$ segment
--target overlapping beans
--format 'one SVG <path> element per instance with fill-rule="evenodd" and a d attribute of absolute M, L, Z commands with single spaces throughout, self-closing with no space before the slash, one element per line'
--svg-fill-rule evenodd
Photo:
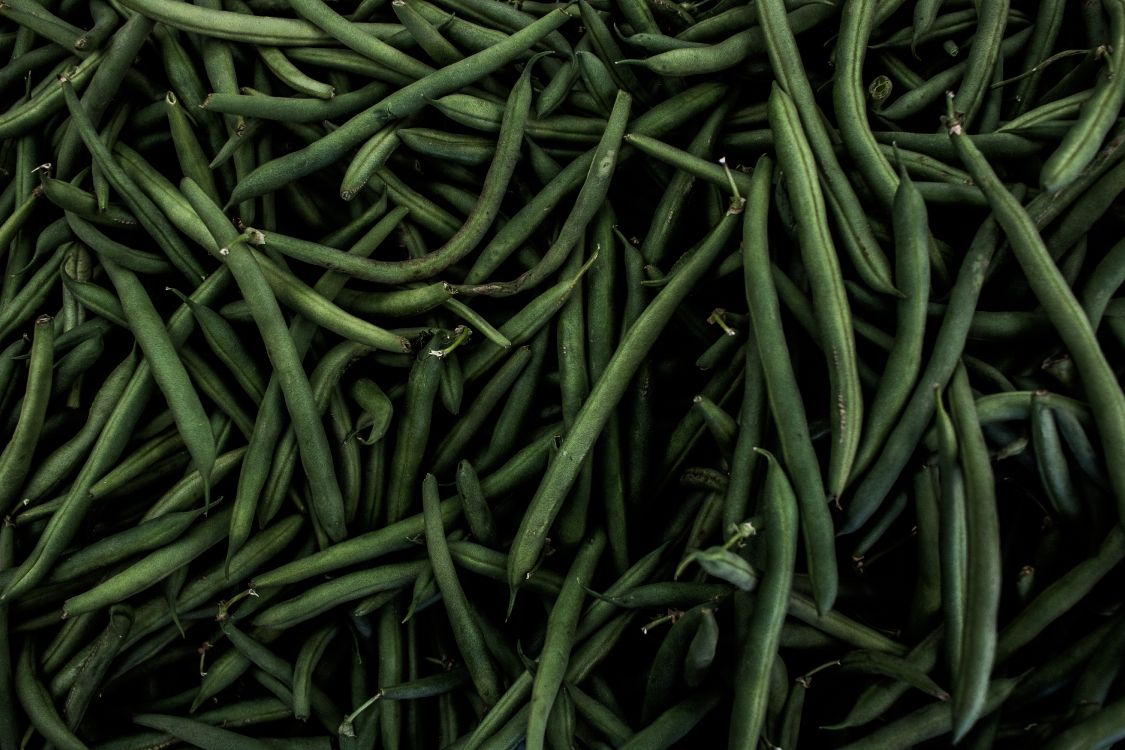
<path fill-rule="evenodd" d="M 693 748 L 1108 747 L 1124 737 L 1125 365 L 1125 201 L 1125 0 L 699 0 L 578 0 L 1 0 L 0 46 L 0 750 L 146 750 L 185 744 L 207 750 Z"/>

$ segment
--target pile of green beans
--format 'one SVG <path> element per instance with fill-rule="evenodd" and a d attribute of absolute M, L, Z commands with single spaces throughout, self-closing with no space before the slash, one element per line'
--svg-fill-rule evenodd
<path fill-rule="evenodd" d="M 1108 748 L 1125 739 L 1125 295 L 1125 0 L 576 0 L 0 0 L 0 750 L 273 750 L 656 750 L 664 748 Z"/>

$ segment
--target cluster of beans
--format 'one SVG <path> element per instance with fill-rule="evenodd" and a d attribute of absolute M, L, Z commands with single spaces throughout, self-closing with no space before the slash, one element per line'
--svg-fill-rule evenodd
<path fill-rule="evenodd" d="M 184 745 L 212 750 L 677 748 L 1106 748 L 1125 736 L 1125 401 L 1119 380 L 1125 349 L 1125 126 L 1125 0 L 577 0 L 1 0 L 0 46 L 0 750 L 142 750 Z"/>

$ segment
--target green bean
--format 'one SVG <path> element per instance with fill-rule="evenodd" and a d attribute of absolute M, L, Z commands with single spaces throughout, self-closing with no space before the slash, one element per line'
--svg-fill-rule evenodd
<path fill-rule="evenodd" d="M 1125 724 L 1122 720 L 1122 716 L 1125 711 L 1125 699 L 1118 699 L 1091 716 L 1077 723 L 1057 735 L 1045 747 L 1049 750 L 1062 750 L 1066 748 L 1093 747 L 1108 747 L 1125 736 Z"/>
<path fill-rule="evenodd" d="M 912 746 L 943 735 L 951 730 L 952 715 L 945 703 L 937 702 L 913 712 L 891 723 L 863 738 L 845 746 L 849 750 L 886 748 Z M 987 716 L 1002 705 L 1016 686 L 1017 679 L 996 679 L 989 684 L 985 702 L 982 708 L 982 715 Z"/>
<path fill-rule="evenodd" d="M 901 656 L 906 651 L 901 645 L 875 630 L 854 621 L 834 611 L 821 615 L 817 614 L 813 601 L 797 591 L 792 591 L 789 597 L 788 610 L 789 615 L 816 628 L 829 635 L 859 648 L 868 649 Z"/>
<path fill-rule="evenodd" d="M 1048 251 L 1054 259 L 1060 258 L 1064 251 L 1075 245 L 1086 233 L 1079 229 L 1084 226 L 1089 227 L 1102 218 L 1125 188 L 1125 167 L 1119 162 L 1115 167 L 1107 172 L 1077 200 L 1073 206 L 1060 221 L 1057 227 L 1045 240 Z M 1105 282 L 1110 282 L 1112 275 Z"/>
<path fill-rule="evenodd" d="M 61 89 L 49 88 L 37 96 L 10 109 L 0 116 L 0 137 L 9 138 L 25 135 L 66 106 Z M 88 84 L 92 75 L 105 56 L 100 49 L 96 49 L 71 69 L 70 63 L 66 62 L 62 67 L 70 82 L 78 88 Z"/>
<path fill-rule="evenodd" d="M 248 16 L 243 13 L 210 9 L 200 6 L 182 6 L 178 3 L 167 0 L 128 0 L 123 6 L 138 14 L 173 28 L 211 38 L 223 39 L 248 44 L 282 46 L 313 46 L 331 39 L 325 33 L 309 22 L 296 19 L 261 16 Z M 360 24 L 356 32 L 372 30 L 378 33 L 379 24 Z"/>
<path fill-rule="evenodd" d="M 80 740 L 66 725 L 53 704 L 49 693 L 37 674 L 34 651 L 34 639 L 26 638 L 21 648 L 15 671 L 15 691 L 18 699 L 36 731 L 61 750 L 87 750 L 87 745 Z"/>
<path fill-rule="evenodd" d="M 1031 419 L 1032 445 L 1041 482 L 1053 509 L 1065 520 L 1073 521 L 1080 517 L 1082 510 L 1070 473 L 1069 467 L 1063 453 L 1059 431 L 1053 411 L 1046 404 L 1042 394 L 1037 394 L 1032 397 Z"/>
<path fill-rule="evenodd" d="M 692 695 L 669 709 L 654 720 L 652 724 L 633 735 L 621 748 L 625 750 L 659 750 L 675 746 L 682 739 L 712 710 L 717 706 L 721 698 L 721 694 L 715 687 L 697 691 Z"/>
<path fill-rule="evenodd" d="M 453 425 L 435 451 L 432 463 L 435 472 L 443 473 L 449 470 L 489 415 L 504 394 L 510 390 L 513 384 L 524 370 L 531 357 L 531 347 L 523 346 L 516 350 L 510 358 L 499 368 L 491 379 L 485 384 L 467 412 Z"/>
<path fill-rule="evenodd" d="M 837 46 L 837 81 L 833 88 L 833 100 L 841 137 L 845 148 L 884 211 L 889 213 L 898 181 L 888 161 L 878 150 L 868 122 L 865 101 L 865 87 L 863 81 L 863 63 L 874 20 L 876 2 L 872 0 L 847 0 L 841 10 L 842 19 Z"/>
<path fill-rule="evenodd" d="M 511 34 L 517 32 L 531 24 L 536 20 L 534 16 L 507 5 L 494 3 L 475 3 L 464 0 L 442 0 L 439 4 L 449 9 L 455 18 L 459 14 L 485 22 L 488 28 L 495 29 Z M 566 39 L 558 32 L 550 32 L 542 42 L 544 46 L 563 57 L 569 57 L 572 50 Z"/>
<path fill-rule="evenodd" d="M 1014 97 L 1015 105 L 1014 115 L 1018 116 L 1026 112 L 1037 98 L 1042 76 L 1041 62 L 1055 46 L 1062 25 L 1065 3 L 1054 0 L 1038 4 L 1038 10 L 1032 28 L 1032 35 L 1025 54 L 1022 69 L 1027 76 L 1020 80 Z"/>
<path fill-rule="evenodd" d="M 564 681 L 572 651 L 587 580 L 591 579 L 599 558 L 606 545 L 605 533 L 598 530 L 583 542 L 568 573 L 547 622 L 547 630 L 532 688 L 527 740 L 530 748 L 544 748 L 548 717 Z"/>
<path fill-rule="evenodd" d="M 103 538 L 72 554 L 62 558 L 47 580 L 51 582 L 64 581 L 79 577 L 93 567 L 105 568 L 139 553 L 160 548 L 172 543 L 184 533 L 200 515 L 200 510 L 171 513 L 142 522 L 137 526 Z"/>
<path fill-rule="evenodd" d="M 882 446 L 914 386 L 920 366 L 930 283 L 930 264 L 928 259 L 929 237 L 927 210 L 924 202 L 904 169 L 900 165 L 900 179 L 893 206 L 896 258 L 895 283 L 904 296 L 897 304 L 897 331 L 869 411 L 870 415 L 857 456 L 854 472 L 859 475 L 869 466 Z"/>
<path fill-rule="evenodd" d="M 202 147 L 192 129 L 191 123 L 174 92 L 169 91 L 165 97 L 167 115 L 174 146 L 182 173 L 196 181 L 208 194 L 213 200 L 218 201 L 218 190 Z"/>
<path fill-rule="evenodd" d="M 765 52 L 766 46 L 765 35 L 759 26 L 737 32 L 720 42 L 700 48 L 686 48 L 670 50 L 639 61 L 622 61 L 640 65 L 659 75 L 667 77 L 710 74 L 729 69 L 742 63 L 747 57 Z M 796 9 L 787 15 L 787 23 L 796 35 L 814 28 L 834 13 L 834 9 L 822 5 L 810 4 Z"/>
<path fill-rule="evenodd" d="M 965 489 L 965 526 L 966 546 L 964 565 L 967 572 L 965 587 L 962 645 L 954 674 L 953 698 L 954 738 L 959 742 L 982 714 L 996 650 L 997 624 L 1000 593 L 1000 568 L 999 533 L 993 477 L 987 447 L 981 432 L 965 370 L 962 366 L 954 372 L 950 393 L 950 401 Z"/>
<path fill-rule="evenodd" d="M 0 225 L 0 247 L 6 251 L 14 240 L 17 234 L 23 226 L 34 213 L 42 194 L 42 191 L 33 191 Z"/>
<path fill-rule="evenodd" d="M 72 184 L 48 177 L 40 177 L 40 183 L 44 193 L 50 201 L 68 212 L 72 212 L 91 222 L 107 226 L 130 227 L 137 225 L 137 220 L 127 211 L 116 204 L 109 204 L 99 211 L 97 197 Z"/>
<path fill-rule="evenodd" d="M 629 116 L 632 101 L 629 95 L 619 90 L 602 138 L 593 152 L 591 165 L 570 213 L 560 229 L 556 238 L 539 263 L 516 279 L 504 293 L 512 293 L 537 286 L 561 267 L 581 237 L 586 227 L 605 200 L 616 165 Z"/>
<path fill-rule="evenodd" d="M 1110 57 L 1109 67 L 1104 78 L 1100 76 L 1095 92 L 1090 101 L 1082 108 L 1077 121 L 1067 132 L 1059 146 L 1045 162 L 1040 175 L 1040 181 L 1049 192 L 1056 192 L 1074 180 L 1093 160 L 1106 136 L 1115 123 L 1125 99 L 1123 88 L 1110 82 L 1125 75 L 1125 65 L 1119 55 Z M 1115 49 L 1125 48 L 1125 5 L 1117 0 L 1103 3 L 1111 21 L 1110 42 Z"/>
<path fill-rule="evenodd" d="M 119 243 L 106 236 L 92 224 L 73 212 L 67 210 L 65 221 L 76 237 L 98 254 L 109 258 L 120 266 L 136 273 L 149 274 L 166 273 L 172 266 L 163 258 L 154 254 L 133 249 Z"/>
<path fill-rule="evenodd" d="M 200 400 L 191 385 L 186 371 L 176 356 L 175 346 L 164 327 L 163 323 L 136 274 L 103 257 L 102 264 L 118 292 L 125 315 L 146 359 L 151 365 L 153 377 L 166 399 L 175 419 L 176 425 L 204 482 L 204 495 L 206 500 L 210 495 L 210 475 L 217 453 L 213 436 Z"/>
<path fill-rule="evenodd" d="M 77 280 L 64 273 L 62 277 L 64 287 L 82 309 L 107 320 L 120 328 L 131 329 L 117 296 L 108 290 L 96 284 Z"/>
<path fill-rule="evenodd" d="M 402 2 L 398 4 L 392 4 L 392 9 L 395 15 L 411 36 L 434 62 L 440 65 L 450 65 L 464 58 L 463 54 L 432 24 L 425 17 L 412 3 Z"/>
<path fill-rule="evenodd" d="M 1009 10 L 1010 4 L 1008 0 L 990 0 L 981 3 L 978 9 L 975 34 L 966 63 L 965 71 L 958 90 L 958 105 L 964 113 L 964 122 L 968 123 L 975 119 L 982 105 L 989 86 L 993 79 L 993 71 L 1000 56 L 1000 50 L 1006 26 L 1009 20 Z"/>
<path fill-rule="evenodd" d="M 653 218 L 642 244 L 641 253 L 650 264 L 659 265 L 663 263 L 671 235 L 687 206 L 687 198 L 694 184 L 696 177 L 690 170 L 679 169 L 673 176 L 653 212 Z M 719 105 L 700 127 L 687 149 L 688 154 L 702 159 L 710 155 L 718 135 L 718 131 L 728 110 L 727 106 Z"/>
<path fill-rule="evenodd" d="M 238 396 L 227 384 L 224 378 L 202 357 L 191 348 L 186 345 L 178 352 L 191 379 L 198 387 L 201 393 L 217 406 L 221 414 L 228 418 L 235 428 L 247 438 L 252 435 L 254 420 L 243 407 Z M 208 479 L 208 491 L 211 483 Z"/>
<path fill-rule="evenodd" d="M 996 250 L 1000 226 L 990 217 L 979 228 L 965 256 L 950 295 L 950 303 L 938 332 L 932 353 L 902 414 L 887 439 L 886 446 L 857 488 L 838 533 L 850 533 L 861 527 L 882 502 L 898 477 L 933 415 L 933 384 L 943 385 L 951 375 L 963 348 L 984 280 L 984 271 Z"/>
<path fill-rule="evenodd" d="M 867 284 L 877 291 L 891 293 L 895 291 L 889 264 L 864 218 L 858 199 L 837 159 L 827 130 L 824 126 L 816 106 L 812 89 L 803 70 L 795 38 L 788 25 L 783 3 L 779 0 L 761 4 L 758 10 L 772 67 L 782 87 L 791 97 L 800 117 L 801 126 L 823 175 L 829 197 L 828 203 L 840 228 L 851 259 Z"/>
<path fill-rule="evenodd" d="M 538 559 L 548 531 L 598 435 L 627 388 L 629 382 L 680 302 L 724 248 L 734 231 L 738 214 L 729 209 L 721 223 L 697 249 L 624 336 L 616 353 L 580 411 L 555 460 L 549 466 L 522 520 L 509 558 L 508 580 L 512 595 L 526 582 Z"/>
<path fill-rule="evenodd" d="M 333 468 L 323 424 L 314 409 L 311 387 L 302 367 L 292 336 L 288 331 L 262 269 L 253 256 L 253 252 L 237 234 L 218 209 L 188 177 L 180 186 L 209 230 L 228 253 L 220 253 L 229 266 L 250 305 L 270 357 L 277 367 L 278 381 L 293 419 L 303 465 L 313 489 L 314 508 L 323 527 L 331 538 L 338 541 L 346 535 L 343 517 L 343 501 Z"/>
<path fill-rule="evenodd" d="M 0 86 L 6 89 L 14 83 L 32 71 L 43 66 L 57 64 L 71 53 L 63 47 L 52 43 L 48 43 L 9 61 L 0 71 Z"/>
<path fill-rule="evenodd" d="M 492 706 L 501 696 L 500 677 L 487 652 L 479 626 L 469 607 L 453 566 L 453 561 L 446 544 L 442 521 L 436 480 L 432 474 L 427 474 L 423 482 L 423 499 L 426 543 L 434 574 L 453 628 L 453 634 L 475 687 L 486 705 Z"/>
<path fill-rule="evenodd" d="M 205 110 L 268 120 L 282 120 L 288 122 L 314 122 L 351 114 L 378 101 L 387 94 L 387 86 L 380 82 L 374 82 L 354 91 L 336 95 L 328 99 L 284 97 L 266 95 L 253 89 L 244 89 L 242 94 L 218 92 L 209 94 L 200 105 Z M 245 134 L 231 137 L 241 141 L 245 138 Z"/>
<path fill-rule="evenodd" d="M 207 750 L 217 750 L 222 747 L 231 750 L 262 750 L 271 746 L 260 739 L 249 737 L 218 727 L 205 724 L 199 721 L 167 715 L 141 714 L 133 717 L 135 723 L 162 731 L 179 739 Z"/>
<path fill-rule="evenodd" d="M 134 374 L 108 420 L 83 468 L 60 505 L 58 513 L 53 514 L 35 548 L 7 585 L 2 597 L 14 597 L 38 583 L 49 571 L 53 563 L 72 540 L 94 499 L 90 489 L 120 455 L 154 386 L 147 361 L 142 362 Z M 224 272 L 214 273 L 203 282 L 193 295 L 198 302 L 206 302 L 225 287 L 230 277 Z M 169 320 L 169 332 L 175 342 L 184 340 L 190 330 L 190 314 L 182 306 Z"/>
<path fill-rule="evenodd" d="M 295 92 L 322 100 L 332 100 L 335 95 L 335 90 L 330 84 L 317 80 L 306 74 L 291 62 L 280 48 L 269 46 L 260 46 L 256 49 L 264 64 L 278 79 Z M 233 2 L 231 7 L 238 7 Z"/>
<path fill-rule="evenodd" d="M 487 138 L 457 134 L 426 128 L 402 128 L 395 133 L 406 146 L 420 155 L 447 160 L 468 166 L 479 166 L 490 163 L 495 151 L 495 144 Z"/>
<path fill-rule="evenodd" d="M 330 349 L 318 363 L 309 379 L 313 395 L 314 409 L 318 415 L 323 415 L 329 408 L 334 390 L 345 368 L 370 350 L 365 346 L 351 342 L 344 342 Z M 295 431 L 290 428 L 284 433 L 267 480 L 264 495 L 257 509 L 259 518 L 268 520 L 276 513 L 291 482 L 296 463 L 298 448 Z M 248 519 L 237 519 L 245 526 L 235 527 L 241 540 L 248 532 Z"/>
<path fill-rule="evenodd" d="M 294 560 L 257 576 L 252 580 L 252 586 L 257 589 L 285 585 L 356 564 L 376 559 L 381 556 L 412 547 L 411 539 L 421 534 L 423 530 L 423 517 L 419 514 L 337 544 L 301 560 Z M 460 513 L 459 503 L 455 498 L 442 502 L 442 513 L 443 523 L 451 523 Z"/>
<path fill-rule="evenodd" d="M 10 505 L 24 489 L 25 482 L 31 468 L 31 462 L 41 435 L 52 385 L 52 370 L 54 363 L 54 330 L 51 316 L 41 315 L 35 321 L 27 377 L 27 387 L 21 405 L 17 424 L 5 448 L 0 454 L 0 508 L 7 508 L 11 512 Z"/>
<path fill-rule="evenodd" d="M 833 417 L 831 422 L 833 439 L 826 488 L 832 498 L 838 498 L 846 486 L 862 432 L 863 409 L 849 307 L 832 241 L 828 231 L 823 198 L 820 192 L 811 151 L 803 135 L 792 100 L 776 85 L 770 96 L 770 121 L 775 129 L 790 133 L 790 137 L 777 144 L 777 152 L 795 209 L 806 219 L 798 224 L 798 237 L 814 297 L 814 310 L 827 357 Z"/>
<path fill-rule="evenodd" d="M 755 174 L 749 214 L 744 225 L 743 247 L 745 280 L 755 339 L 762 352 L 761 359 L 770 406 L 778 426 L 784 460 L 795 481 L 801 512 L 801 525 L 811 574 L 817 588 L 817 602 L 821 612 L 828 612 L 835 598 L 837 585 L 830 517 L 826 506 L 826 496 L 820 476 L 819 464 L 813 452 L 803 408 L 780 322 L 776 295 L 768 269 L 768 242 L 765 219 L 769 206 L 768 179 L 773 166 L 767 157 L 759 160 Z"/>
<path fill-rule="evenodd" d="M 85 659 L 78 677 L 68 694 L 64 706 L 64 717 L 71 730 L 77 729 L 88 708 L 119 650 L 132 625 L 133 617 L 132 610 L 124 606 L 115 606 L 110 608 L 109 617 L 110 621 L 109 625 L 96 641 L 94 653 L 89 658 Z"/>
<path fill-rule="evenodd" d="M 113 576 L 89 590 L 67 599 L 63 607 L 64 618 L 99 609 L 108 605 L 117 603 L 134 594 L 144 590 L 165 577 L 182 565 L 198 556 L 225 537 L 225 528 L 229 523 L 229 510 L 224 510 L 210 517 L 182 538 L 161 549 L 151 553 L 127 570 Z"/>
<path fill-rule="evenodd" d="M 733 179 L 739 190 L 749 190 L 749 177 L 740 171 L 729 172 L 733 176 L 729 179 L 722 163 L 717 164 L 667 145 L 653 138 L 630 132 L 625 138 L 626 142 L 646 154 L 661 160 L 678 169 L 688 172 L 693 176 L 707 181 L 716 186 L 725 187 L 729 185 L 729 180 Z"/>
<path fill-rule="evenodd" d="M 79 132 L 85 145 L 113 187 L 120 195 L 145 229 L 156 238 L 175 267 L 193 281 L 204 276 L 202 269 L 190 254 L 168 220 L 116 162 L 109 150 L 101 141 L 92 122 L 85 113 L 74 89 L 72 79 L 64 78 L 60 84 L 74 126 Z"/>
<path fill-rule="evenodd" d="M 284 303 L 305 318 L 348 339 L 365 345 L 377 350 L 405 353 L 410 351 L 409 341 L 348 313 L 291 274 L 281 268 L 262 253 L 250 248 L 251 253 L 265 280 L 280 302 Z"/>
<path fill-rule="evenodd" d="M 758 449 L 769 463 L 764 491 L 766 499 L 765 518 L 767 561 L 765 574 L 756 594 L 750 622 L 745 626 L 754 637 L 744 644 L 738 662 L 729 742 L 732 747 L 754 746 L 763 730 L 770 668 L 777 654 L 782 625 L 786 614 L 797 549 L 797 498 L 781 467 L 769 452 Z"/>
<path fill-rule="evenodd" d="M 625 721 L 612 710 L 573 684 L 567 684 L 566 689 L 572 699 L 577 713 L 613 744 L 618 746 L 625 743 L 634 733 Z"/>
<path fill-rule="evenodd" d="M 398 428 L 387 494 L 388 519 L 392 524 L 404 518 L 411 504 L 412 494 L 422 467 L 423 453 L 428 442 L 434 401 L 437 395 L 443 362 L 442 348 L 450 339 L 444 334 L 438 333 L 433 336 L 417 355 L 412 366 L 407 385 L 406 410 Z"/>
<path fill-rule="evenodd" d="M 457 90 L 495 71 L 564 23 L 570 17 L 563 13 L 550 15 L 513 34 L 505 41 L 436 72 L 427 75 L 392 94 L 379 103 L 352 118 L 346 123 L 314 144 L 258 167 L 240 182 L 231 196 L 231 204 L 262 195 L 278 187 L 335 161 L 343 152 L 367 139 L 388 122 L 419 111 L 431 100 Z"/>
<path fill-rule="evenodd" d="M 996 662 L 1001 663 L 1040 634 L 1052 622 L 1070 609 L 1079 601 L 1111 570 L 1125 558 L 1125 533 L 1116 525 L 1105 537 L 1096 553 L 1062 575 L 1040 593 L 1001 630 L 996 652 Z"/>
<path fill-rule="evenodd" d="M 1115 445 L 1120 440 L 1125 440 L 1125 399 L 1085 314 L 1050 257 L 1028 213 L 1000 182 L 979 151 L 957 123 L 953 121 L 950 125 L 950 136 L 962 160 L 993 205 L 997 221 L 1003 228 L 1036 296 L 1071 354 L 1087 392 L 1099 432 L 1106 445 Z M 1125 466 L 1110 461 L 1110 479 L 1118 504 L 1119 515 L 1125 520 Z"/>
<path fill-rule="evenodd" d="M 136 356 L 131 353 L 107 376 L 92 402 L 84 425 L 73 437 L 42 460 L 28 479 L 22 491 L 22 503 L 27 505 L 40 500 L 59 487 L 77 462 L 83 458 L 94 443 L 131 377 L 137 362 Z"/>
<path fill-rule="evenodd" d="M 1085 721 L 1103 709 L 1112 686 L 1120 672 L 1123 652 L 1125 654 L 1125 630 L 1118 621 L 1100 641 L 1097 648 L 1098 659 L 1090 660 L 1078 676 L 1071 697 L 1071 709 L 1078 721 Z"/>

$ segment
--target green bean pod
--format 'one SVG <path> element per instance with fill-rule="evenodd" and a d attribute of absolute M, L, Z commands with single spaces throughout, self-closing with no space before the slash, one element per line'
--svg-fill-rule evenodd
<path fill-rule="evenodd" d="M 785 618 L 796 558 L 798 531 L 798 515 L 797 498 L 781 466 L 770 453 L 759 450 L 768 462 L 765 488 L 766 506 L 764 510 L 767 558 L 766 569 L 756 595 L 750 621 L 746 631 L 754 635 L 744 643 L 738 662 L 734 697 L 735 707 L 732 717 L 728 747 L 735 748 L 755 746 L 764 726 L 770 669 L 777 654 L 782 625 Z"/>

